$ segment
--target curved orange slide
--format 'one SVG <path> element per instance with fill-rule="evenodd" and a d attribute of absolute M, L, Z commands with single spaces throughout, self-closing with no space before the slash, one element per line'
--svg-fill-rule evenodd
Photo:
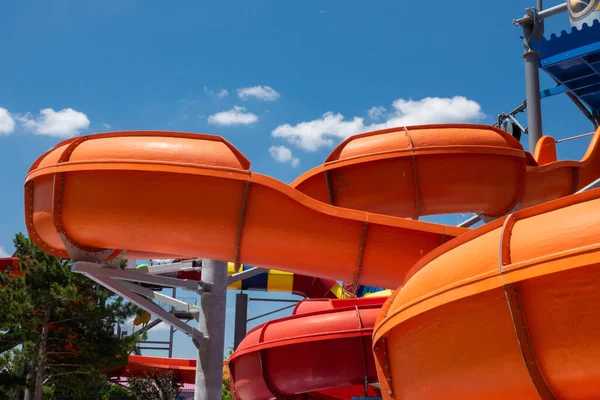
<path fill-rule="evenodd" d="M 290 185 L 321 202 L 343 207 L 396 216 L 417 218 L 421 216 L 451 213 L 478 213 L 489 218 L 572 194 L 600 177 L 600 132 L 596 132 L 582 161 L 556 161 L 555 141 L 549 136 L 539 142 L 533 157 L 525 151 L 517 140 L 502 130 L 486 125 L 425 125 L 388 129 L 356 135 L 344 141 L 332 152 L 323 165 L 306 172 Z"/>
<path fill-rule="evenodd" d="M 67 257 L 61 235 L 77 247 L 90 251 L 104 249 L 127 250 L 130 258 L 202 257 L 227 260 L 337 280 L 384 287 L 406 286 L 393 294 L 396 303 L 414 278 L 428 270 L 410 270 L 421 258 L 440 253 L 439 246 L 446 250 L 490 227 L 486 226 L 475 231 L 394 217 L 389 215 L 416 217 L 435 213 L 474 212 L 494 216 L 569 194 L 600 176 L 597 146 L 598 130 L 582 162 L 556 161 L 543 150 L 536 151 L 537 162 L 513 137 L 487 126 L 441 125 L 390 130 L 361 135 L 349 140 L 336 149 L 326 165 L 309 172 L 294 183 L 295 189 L 272 178 L 249 172 L 250 164 L 229 142 L 215 136 L 146 131 L 92 135 L 64 141 L 38 159 L 26 177 L 25 191 L 26 222 L 31 237 L 47 253 Z M 396 358 L 389 364 L 391 371 L 379 371 L 380 381 L 390 379 L 390 392 L 414 396 L 410 389 L 425 387 L 416 380 L 403 380 Z M 406 325 L 386 317 L 377 331 L 375 349 L 380 368 L 384 368 L 379 349 L 389 346 L 403 347 L 392 335 Z M 296 337 L 297 330 L 276 330 L 264 325 L 254 345 L 261 346 L 269 329 L 269 343 Z M 477 260 L 479 249 L 473 246 L 445 272 L 450 277 L 460 276 L 465 260 Z M 537 236 L 542 240 L 541 255 L 553 247 L 553 241 L 544 242 L 547 226 L 539 234 L 529 229 L 523 237 Z M 412 328 L 415 337 L 426 341 L 428 325 Z M 267 396 L 271 389 L 264 391 L 264 380 L 252 383 L 258 394 Z M 445 396 L 449 399 L 453 389 L 464 384 L 456 376 Z M 139 198 L 135 193 L 151 193 L 156 186 L 163 188 L 157 195 Z M 429 377 L 444 376 L 448 373 L 432 366 Z M 469 310 L 455 309 L 449 316 L 459 318 Z M 446 351 L 430 343 L 434 357 Z M 344 310 L 314 312 L 342 316 Z M 427 275 L 431 285 L 440 282 L 436 275 Z M 429 365 L 428 361 L 418 358 L 417 347 L 414 362 Z M 295 390 L 288 386 L 275 388 L 286 393 Z M 293 317 L 307 319 L 313 313 Z M 408 273 L 415 276 L 406 283 Z M 297 344 L 310 341 L 302 337 Z"/>
<path fill-rule="evenodd" d="M 388 315 L 377 324 L 374 336 L 374 349 L 382 392 L 385 399 L 425 399 L 432 398 L 455 399 L 600 399 L 600 350 L 598 335 L 600 324 L 600 188 L 519 211 L 464 235 L 428 254 L 415 266 L 404 286 L 396 291 L 382 312 Z"/>
<path fill-rule="evenodd" d="M 26 222 L 30 237 L 46 252 L 61 257 L 69 257 L 59 234 L 82 250 L 127 249 L 129 258 L 183 258 L 200 257 L 232 261 L 323 278 L 383 287 L 396 287 L 401 284 L 408 269 L 425 254 L 468 230 L 339 208 L 321 203 L 274 179 L 249 171 L 250 164 L 236 149 L 220 137 L 192 134 L 141 131 L 94 135 L 65 140 L 36 161 L 26 178 L 25 191 Z M 138 193 L 155 193 L 141 197 Z"/>
<path fill-rule="evenodd" d="M 109 375 L 119 377 L 139 377 L 143 378 L 147 376 L 151 376 L 155 373 L 161 374 L 169 371 L 173 372 L 174 376 L 181 382 L 186 383 L 194 383 L 196 371 L 196 360 L 192 359 L 168 358 L 147 356 L 129 355 L 127 365 L 114 371 L 111 371 Z"/>

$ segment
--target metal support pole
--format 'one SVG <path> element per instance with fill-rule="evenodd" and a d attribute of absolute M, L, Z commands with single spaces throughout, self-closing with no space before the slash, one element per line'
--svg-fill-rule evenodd
<path fill-rule="evenodd" d="M 567 2 L 563 2 L 557 5 L 546 9 L 539 12 L 538 18 L 542 20 L 549 18 L 564 12 L 568 12 L 568 7 Z M 513 20 L 513 25 L 525 25 L 533 21 L 533 17 L 529 14 L 528 14 L 520 18 Z"/>
<path fill-rule="evenodd" d="M 543 20 L 540 16 L 537 9 L 528 9 L 527 14 L 531 17 L 530 21 L 522 25 L 523 29 L 524 52 L 523 57 L 525 61 L 525 78 L 528 126 L 527 131 L 529 138 L 529 152 L 533 154 L 538 141 L 542 134 L 541 96 L 540 92 L 539 71 L 539 53 L 533 50 L 530 45 L 531 41 L 539 41 L 543 36 L 544 29 L 543 24 Z"/>
<path fill-rule="evenodd" d="M 248 301 L 248 295 L 240 292 L 241 293 L 236 294 L 235 320 L 234 331 L 234 350 L 236 350 L 241 342 L 244 338 L 246 334 L 247 330 L 247 323 Z"/>
<path fill-rule="evenodd" d="M 527 130 L 528 136 L 528 151 L 533 154 L 538 141 L 542 135 L 542 126 L 541 103 L 539 76 L 539 53 L 527 48 L 523 56 L 525 60 L 525 73 L 526 89 L 528 126 Z M 526 27 L 523 31 L 527 31 Z"/>
<path fill-rule="evenodd" d="M 173 351 L 173 347 L 174 327 L 170 324 L 169 343 L 168 357 L 172 359 Z M 172 296 L 175 300 L 176 298 L 176 287 L 172 288 Z M 175 308 L 176 307 L 172 306 L 170 310 L 172 314 L 173 312 L 174 314 Z"/>
<path fill-rule="evenodd" d="M 202 275 L 202 282 L 207 284 L 205 289 L 200 292 L 199 330 L 206 336 L 197 342 L 198 350 L 194 400 L 221 400 L 222 377 L 224 353 L 225 320 L 226 316 L 226 299 L 228 270 L 226 262 L 203 260 Z"/>

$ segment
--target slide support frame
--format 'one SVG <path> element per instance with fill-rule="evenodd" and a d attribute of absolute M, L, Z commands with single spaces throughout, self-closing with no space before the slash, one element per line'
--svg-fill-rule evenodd
<path fill-rule="evenodd" d="M 200 311 L 198 315 L 198 327 L 204 336 L 204 340 L 195 341 L 198 351 L 195 386 L 194 400 L 216 400 L 221 399 L 224 351 L 227 290 L 228 282 L 228 262 L 203 259 L 202 282 L 206 287 L 200 294 Z"/>

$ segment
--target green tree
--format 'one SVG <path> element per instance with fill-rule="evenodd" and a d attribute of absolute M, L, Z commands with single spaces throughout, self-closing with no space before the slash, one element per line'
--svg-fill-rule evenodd
<path fill-rule="evenodd" d="M 103 387 L 99 394 L 99 400 L 110 400 L 111 397 L 115 396 L 124 397 L 129 396 L 133 396 L 130 390 L 124 387 L 120 386 L 116 384 L 109 383 Z"/>
<path fill-rule="evenodd" d="M 234 400 L 233 394 L 231 393 L 230 382 L 230 378 L 225 378 L 223 379 L 222 388 L 222 400 Z M 225 359 L 229 359 L 232 353 L 233 353 L 233 349 L 229 347 L 228 353 L 228 357 Z M 227 369 L 229 368 L 227 365 Z"/>
<path fill-rule="evenodd" d="M 43 252 L 28 238 L 18 233 L 14 240 L 17 255 L 21 260 L 21 267 L 25 272 L 24 278 L 9 278 L 5 272 L 0 274 L 0 348 L 4 351 L 0 366 L 5 379 L 4 387 L 9 395 L 17 388 L 29 390 L 34 400 L 42 400 L 44 393 L 77 398 L 89 398 L 91 393 L 97 396 L 99 389 L 107 384 L 103 372 L 117 369 L 126 363 L 128 355 L 140 339 L 136 334 L 120 339 L 114 333 L 113 324 L 121 323 L 135 314 L 137 307 L 125 301 L 82 275 L 71 272 L 71 262 L 51 256 Z"/>
<path fill-rule="evenodd" d="M 131 377 L 128 379 L 130 391 L 137 400 L 177 400 L 182 386 L 172 371 L 160 374 L 156 373 L 151 376 L 146 376 L 145 378 Z"/>

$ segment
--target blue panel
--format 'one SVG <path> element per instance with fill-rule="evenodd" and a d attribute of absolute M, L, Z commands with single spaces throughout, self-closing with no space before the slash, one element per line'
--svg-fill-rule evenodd
<path fill-rule="evenodd" d="M 553 55 L 545 58 L 543 52 L 540 58 L 540 66 L 543 68 L 551 65 L 560 63 L 571 60 L 574 60 L 582 56 L 597 52 L 600 48 L 600 41 L 595 43 L 572 49 L 570 49 L 564 52 Z"/>
<path fill-rule="evenodd" d="M 567 92 L 568 91 L 566 87 L 564 86 L 557 86 L 552 88 L 543 90 L 541 92 L 541 97 L 544 98 L 549 97 Z"/>
<path fill-rule="evenodd" d="M 358 297 L 362 297 L 366 294 L 369 293 L 373 293 L 384 290 L 384 289 L 378 287 L 372 286 L 362 286 L 362 285 L 358 287 L 356 295 Z"/>
<path fill-rule="evenodd" d="M 267 290 L 268 275 L 268 271 L 257 275 L 253 276 L 242 281 L 242 290 L 265 291 Z"/>
<path fill-rule="evenodd" d="M 550 39 L 543 37 L 539 43 L 535 41 L 531 42 L 531 47 L 535 50 L 541 53 L 540 59 L 544 59 L 577 48 L 592 44 L 600 41 L 600 21 L 595 20 L 591 26 L 584 24 L 582 28 L 578 29 L 574 27 L 571 28 L 570 32 L 563 30 L 559 36 L 552 34 Z"/>
<path fill-rule="evenodd" d="M 557 87 L 541 91 L 542 98 L 562 93 L 569 92 L 590 109 L 592 113 L 600 111 L 600 21 L 595 21 L 590 27 L 586 23 L 581 29 L 571 28 L 570 32 L 562 31 L 560 36 L 552 35 L 550 39 L 542 38 L 539 43 L 533 42 L 531 47 L 540 53 L 540 68 L 548 74 L 558 83 Z"/>

